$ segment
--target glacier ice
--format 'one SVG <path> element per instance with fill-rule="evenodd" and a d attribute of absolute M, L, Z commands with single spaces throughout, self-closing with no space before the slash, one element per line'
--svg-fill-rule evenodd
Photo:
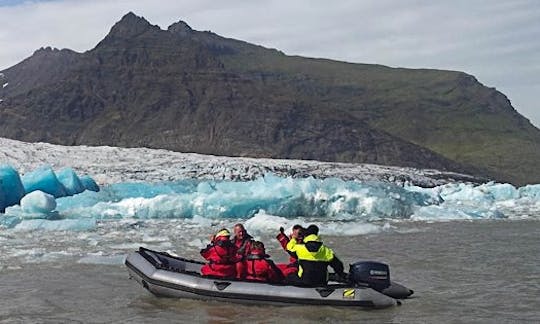
<path fill-rule="evenodd" d="M 52 195 L 56 198 L 63 197 L 67 195 L 66 189 L 63 185 L 58 179 L 51 167 L 45 166 L 37 169 L 31 172 L 25 174 L 22 178 L 23 185 L 27 194 L 35 190 L 40 190 L 47 193 Z"/>
<path fill-rule="evenodd" d="M 51 195 L 56 198 L 61 197 L 78 194 L 86 190 L 96 191 L 100 190 L 98 185 L 90 176 L 86 175 L 81 178 L 70 168 L 65 168 L 56 174 L 49 166 L 44 166 L 26 174 L 21 178 L 18 172 L 12 167 L 8 165 L 0 165 L 0 212 L 4 212 L 5 208 L 11 206 L 18 204 L 24 196 L 38 190 Z M 30 209 L 29 205 L 31 200 L 27 200 L 26 207 Z M 37 209 L 42 208 L 37 205 Z"/>
<path fill-rule="evenodd" d="M 58 231 L 86 231 L 90 230 L 95 229 L 96 225 L 96 220 L 92 219 L 65 219 L 57 220 L 35 219 L 30 219 L 28 220 L 23 220 L 15 226 L 15 230 L 20 231 L 33 231 L 37 230 Z"/>
<path fill-rule="evenodd" d="M 75 172 L 70 168 L 64 168 L 56 173 L 58 181 L 65 187 L 66 195 L 70 196 L 84 192 L 85 188 L 81 181 Z"/>
<path fill-rule="evenodd" d="M 0 228 L 13 228 L 21 222 L 22 220 L 20 217 L 12 215 L 0 215 Z"/>
<path fill-rule="evenodd" d="M 367 219 L 389 218 L 405 218 L 411 215 L 416 206 L 428 205 L 438 202 L 432 196 L 417 192 L 408 191 L 404 188 L 388 183 L 363 183 L 330 178 L 322 180 L 311 178 L 302 179 L 282 178 L 267 173 L 265 177 L 246 182 L 223 181 L 219 182 L 212 181 L 206 182 L 185 181 L 178 183 L 152 185 L 148 184 L 121 184 L 108 186 L 98 193 L 87 192 L 77 196 L 58 199 L 58 212 L 73 218 L 84 208 L 85 214 L 98 219 L 110 219 L 126 217 L 143 218 L 188 218 L 196 215 L 211 218 L 248 218 L 263 210 L 272 215 L 287 217 L 339 217 L 343 218 L 360 217 Z"/>
<path fill-rule="evenodd" d="M 36 190 L 26 195 L 21 199 L 20 204 L 22 211 L 26 213 L 47 214 L 53 211 L 57 206 L 55 198 L 53 196 L 39 190 Z"/>
<path fill-rule="evenodd" d="M 0 197 L 4 197 L 0 199 L 0 211 L 6 207 L 18 204 L 25 193 L 25 190 L 22 183 L 19 175 L 17 171 L 12 167 L 8 165 L 0 165 Z M 1 194 L 3 191 L 3 195 Z"/>
<path fill-rule="evenodd" d="M 426 188 L 407 185 L 401 186 L 384 182 L 370 182 L 348 181 L 332 178 L 325 179 L 280 177 L 268 173 L 264 177 L 249 181 L 213 181 L 191 180 L 157 183 L 122 183 L 107 185 L 97 192 L 87 190 L 77 195 L 56 199 L 56 219 L 64 220 L 81 221 L 84 229 L 88 220 L 100 221 L 130 219 L 148 220 L 155 219 L 191 219 L 204 220 L 204 224 L 196 222 L 195 227 L 206 227 L 217 222 L 236 219 L 243 222 L 252 230 L 261 232 L 282 226 L 289 227 L 297 223 L 315 223 L 325 227 L 332 233 L 347 235 L 357 235 L 385 231 L 384 223 L 407 220 L 420 221 L 495 219 L 533 214 L 540 209 L 540 185 L 516 188 L 508 184 L 489 183 L 481 185 L 459 183 Z M 23 220 L 39 218 L 53 222 L 57 221 L 44 209 L 42 216 L 28 215 L 20 208 L 11 207 L 6 210 L 6 217 L 16 216 Z M 23 227 L 22 222 L 5 218 L 0 224 L 5 227 Z M 55 228 L 41 225 L 35 228 Z"/>
<path fill-rule="evenodd" d="M 5 200 L 5 194 L 3 189 L 1 185 L 0 186 L 0 213 L 4 213 L 6 207 Z M 0 182 L 2 181 L 0 178 Z"/>
<path fill-rule="evenodd" d="M 55 198 L 78 193 L 83 191 L 87 188 L 71 168 L 67 168 L 59 172 L 61 183 L 51 167 L 42 167 L 26 174 L 21 178 L 16 170 L 12 166 L 2 165 L 0 169 L 0 228 L 18 228 L 54 230 L 84 230 L 93 228 L 96 220 L 80 219 L 65 220 L 55 209 L 58 203 Z M 99 187 L 91 177 L 85 176 L 85 182 L 90 190 L 99 191 Z M 29 223 L 28 220 L 37 220 Z"/>
<path fill-rule="evenodd" d="M 322 219 L 316 220 L 303 218 L 297 219 L 290 219 L 278 216 L 270 215 L 263 211 L 261 211 L 252 217 L 246 220 L 244 224 L 249 233 L 253 235 L 263 235 L 269 233 L 277 233 L 277 229 L 281 227 L 285 228 L 286 233 L 290 233 L 294 224 L 314 224 L 320 227 L 325 235 L 342 235 L 349 236 L 371 234 L 379 233 L 387 229 L 389 227 L 385 224 L 375 224 L 366 222 L 362 220 L 350 221 L 337 221 L 335 220 L 331 222 L 320 220 Z"/>
<path fill-rule="evenodd" d="M 92 191 L 98 192 L 100 189 L 96 182 L 95 183 L 94 179 L 87 175 L 84 175 L 80 177 L 80 181 L 84 187 L 84 189 Z"/>
<path fill-rule="evenodd" d="M 540 184 L 536 184 L 534 185 L 527 185 L 523 187 L 519 188 L 518 192 L 520 197 L 525 197 L 540 201 Z"/>

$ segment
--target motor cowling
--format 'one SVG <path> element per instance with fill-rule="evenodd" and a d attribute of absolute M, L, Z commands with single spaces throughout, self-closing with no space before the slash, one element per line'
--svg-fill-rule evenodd
<path fill-rule="evenodd" d="M 379 291 L 384 289 L 390 286 L 390 273 L 389 266 L 383 263 L 371 261 L 360 261 L 350 265 L 349 274 L 349 280 L 354 284 L 363 285 L 367 285 L 372 288 Z"/>

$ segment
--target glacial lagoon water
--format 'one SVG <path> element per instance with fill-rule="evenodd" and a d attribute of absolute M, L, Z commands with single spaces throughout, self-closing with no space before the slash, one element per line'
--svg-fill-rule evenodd
<path fill-rule="evenodd" d="M 386 323 L 423 322 L 470 322 L 493 323 L 536 322 L 540 317 L 540 229 L 539 194 L 536 186 L 517 188 L 502 184 L 471 185 L 457 184 L 427 189 L 380 183 L 357 183 L 338 180 L 294 179 L 269 176 L 250 183 L 190 181 L 178 183 L 129 183 L 106 186 L 99 192 L 86 192 L 72 197 L 58 198 L 55 213 L 27 213 L 16 207 L 9 207 L 1 217 L 0 244 L 0 321 L 10 322 L 91 323 L 116 322 L 145 323 L 157 321 L 174 322 L 283 322 L 295 317 L 295 322 L 352 322 L 365 321 Z M 346 264 L 359 260 L 377 260 L 390 264 L 392 279 L 415 290 L 414 298 L 405 300 L 401 306 L 383 310 L 363 310 L 337 307 L 240 305 L 235 304 L 158 298 L 150 294 L 129 278 L 123 263 L 126 254 L 141 246 L 198 259 L 198 252 L 212 232 L 222 227 L 231 227 L 237 222 L 243 222 L 255 237 L 265 242 L 274 260 L 285 261 L 287 257 L 274 239 L 280 225 L 290 228 L 295 223 L 320 225 L 323 240 L 332 247 Z"/>

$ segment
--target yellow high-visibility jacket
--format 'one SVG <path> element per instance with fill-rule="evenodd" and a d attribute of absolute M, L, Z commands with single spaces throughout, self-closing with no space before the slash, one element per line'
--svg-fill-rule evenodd
<path fill-rule="evenodd" d="M 326 284 L 328 280 L 328 273 L 327 268 L 329 264 L 337 274 L 343 274 L 344 269 L 343 264 L 335 255 L 332 249 L 328 248 L 322 243 L 317 235 L 312 234 L 305 237 L 302 243 L 293 243 L 287 245 L 287 249 L 290 255 L 298 259 L 299 265 L 298 276 L 301 280 L 302 283 L 310 285 Z"/>

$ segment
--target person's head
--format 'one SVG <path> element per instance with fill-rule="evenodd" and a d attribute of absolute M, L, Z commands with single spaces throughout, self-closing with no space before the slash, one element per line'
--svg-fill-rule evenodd
<path fill-rule="evenodd" d="M 317 235 L 318 235 L 319 231 L 319 227 L 313 224 L 307 227 L 305 231 L 305 236 L 312 235 L 312 234 Z"/>
<path fill-rule="evenodd" d="M 259 241 L 254 241 L 251 246 L 251 253 L 253 254 L 257 254 L 264 255 L 265 253 L 265 248 L 263 243 Z"/>
<path fill-rule="evenodd" d="M 246 237 L 247 232 L 244 227 L 243 224 L 239 223 L 235 225 L 234 226 L 233 230 L 234 232 L 235 238 L 242 240 L 243 239 Z"/>
<path fill-rule="evenodd" d="M 223 228 L 216 233 L 214 237 L 214 240 L 229 240 L 230 236 L 230 232 L 225 228 Z"/>
<path fill-rule="evenodd" d="M 304 230 L 302 226 L 298 224 L 297 224 L 293 226 L 292 231 L 292 237 L 296 239 L 300 239 L 304 236 L 303 235 Z"/>

